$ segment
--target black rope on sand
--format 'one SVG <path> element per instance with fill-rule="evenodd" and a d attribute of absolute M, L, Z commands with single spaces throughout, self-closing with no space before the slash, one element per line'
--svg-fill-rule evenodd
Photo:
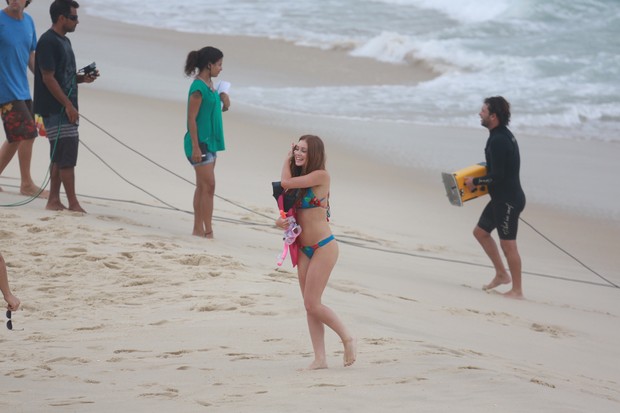
<path fill-rule="evenodd" d="M 525 271 L 522 273 L 543 277 L 567 281 L 583 283 L 600 286 L 611 287 L 620 289 L 620 286 L 610 281 L 588 266 L 554 242 L 522 218 L 519 219 L 523 222 L 552 245 L 567 255 L 586 269 L 606 282 L 607 284 L 598 283 L 545 274 L 529 272 Z M 382 252 L 435 260 L 491 268 L 490 266 L 459 260 L 428 256 L 420 254 L 411 253 L 366 246 L 361 244 L 345 240 L 341 237 L 340 242 L 356 247 Z M 186 182 L 195 187 L 194 183 L 154 161 L 140 152 L 130 147 L 97 124 L 81 114 L 80 116 L 96 128 L 129 150 L 135 153 L 161 169 Z M 80 141 L 86 148 L 111 170 L 124 181 L 157 200 L 171 209 L 175 211 L 190 213 L 192 212 L 177 208 L 129 181 L 114 169 L 82 141 Z M 271 220 L 271 217 L 215 194 L 216 197 L 237 207 Z"/>

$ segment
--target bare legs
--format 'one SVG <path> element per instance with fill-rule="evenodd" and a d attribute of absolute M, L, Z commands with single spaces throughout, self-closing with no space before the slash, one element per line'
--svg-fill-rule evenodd
<path fill-rule="evenodd" d="M 62 210 L 67 209 L 78 212 L 87 213 L 79 204 L 75 191 L 75 184 L 74 167 L 68 168 L 59 168 L 55 162 L 51 167 L 50 176 L 50 192 L 47 204 L 45 209 L 52 210 Z M 61 183 L 64 188 L 67 198 L 69 204 L 68 208 L 63 205 L 60 199 L 60 191 Z"/>
<path fill-rule="evenodd" d="M 30 171 L 32 154 L 32 150 L 35 139 L 30 139 L 22 141 L 10 143 L 6 140 L 0 148 L 0 175 L 13 158 L 16 152 L 18 153 L 18 157 L 20 169 L 20 175 L 21 179 L 20 190 L 21 194 L 30 196 L 38 194 L 41 190 L 40 197 L 45 198 L 49 196 L 48 191 L 42 191 L 34 182 L 31 176 Z"/>
<path fill-rule="evenodd" d="M 519 252 L 518 252 L 516 240 L 500 240 L 500 244 L 506 258 L 512 278 L 512 289 L 504 294 L 507 297 L 521 299 L 523 298 L 521 270 L 521 260 Z"/>
<path fill-rule="evenodd" d="M 5 140 L 0 148 L 0 175 L 12 159 L 17 151 L 19 147 L 21 142 L 14 142 L 10 143 Z M 21 173 L 21 168 L 20 171 Z"/>
<path fill-rule="evenodd" d="M 215 176 L 214 174 L 215 162 L 195 167 L 196 175 L 196 187 L 193 200 L 194 216 L 194 223 L 192 235 L 209 238 L 213 238 L 212 219 L 214 203 L 215 183 Z"/>
<path fill-rule="evenodd" d="M 307 369 L 318 369 L 327 368 L 324 335 L 324 326 L 326 325 L 339 335 L 344 347 L 344 366 L 351 366 L 356 360 L 356 342 L 347 329 L 335 313 L 321 302 L 321 296 L 327 284 L 329 277 L 338 257 L 338 244 L 333 241 L 318 249 L 310 260 L 300 252 L 298 264 L 298 275 L 302 294 L 307 314 L 307 320 L 315 358 Z"/>
<path fill-rule="evenodd" d="M 489 290 L 494 288 L 503 284 L 509 284 L 512 280 L 512 289 L 504 295 L 511 298 L 523 298 L 521 279 L 521 259 L 517 247 L 516 240 L 500 240 L 500 245 L 507 261 L 510 273 L 505 268 L 496 243 L 489 233 L 477 226 L 473 232 L 474 236 L 478 241 L 487 255 L 490 259 L 495 269 L 495 276 L 489 284 L 483 286 L 483 290 Z"/>

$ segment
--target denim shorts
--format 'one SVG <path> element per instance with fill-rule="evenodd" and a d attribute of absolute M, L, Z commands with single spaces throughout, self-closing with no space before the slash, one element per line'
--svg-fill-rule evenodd
<path fill-rule="evenodd" d="M 191 157 L 187 157 L 187 158 L 191 165 L 195 167 L 198 166 L 206 165 L 212 163 L 214 163 L 217 157 L 217 153 L 215 152 L 209 152 L 207 149 L 207 145 L 203 143 L 199 143 L 200 151 L 201 149 L 202 156 L 201 160 L 199 162 L 195 163 L 192 161 Z"/>

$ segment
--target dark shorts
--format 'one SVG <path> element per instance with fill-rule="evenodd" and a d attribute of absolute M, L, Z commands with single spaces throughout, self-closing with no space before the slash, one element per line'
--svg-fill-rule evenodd
<path fill-rule="evenodd" d="M 76 166 L 77 162 L 79 141 L 78 124 L 69 124 L 64 115 L 51 115 L 43 118 L 44 124 L 50 143 L 50 158 L 53 163 L 57 164 L 59 168 L 71 168 Z"/>
<path fill-rule="evenodd" d="M 499 238 L 503 240 L 516 240 L 518 228 L 519 217 L 525 206 L 516 203 L 504 201 L 496 201 L 492 200 L 486 206 L 481 215 L 477 225 L 482 229 L 489 233 L 497 229 Z"/>
<path fill-rule="evenodd" d="M 197 162 L 199 163 L 194 163 L 191 158 L 192 157 L 187 157 L 187 158 L 191 165 L 195 167 L 198 166 L 206 165 L 212 163 L 214 163 L 217 157 L 217 153 L 215 152 L 209 152 L 206 144 L 204 143 L 199 143 L 199 147 L 201 151 L 202 155 L 201 161 Z"/>
<path fill-rule="evenodd" d="M 17 100 L 9 102 L 0 105 L 0 111 L 7 139 L 9 143 L 18 142 L 31 139 L 37 137 L 37 129 L 35 123 L 31 100 Z"/>

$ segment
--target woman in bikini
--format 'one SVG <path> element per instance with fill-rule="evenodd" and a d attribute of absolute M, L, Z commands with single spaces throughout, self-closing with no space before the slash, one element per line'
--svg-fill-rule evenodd
<path fill-rule="evenodd" d="M 285 160 L 281 175 L 281 185 L 286 190 L 299 190 L 295 206 L 297 223 L 303 228 L 297 240 L 301 253 L 297 261 L 298 276 L 307 316 L 307 320 L 315 357 L 308 369 L 318 369 L 327 368 L 324 335 L 324 326 L 326 325 L 338 334 L 344 345 L 344 366 L 351 366 L 356 360 L 356 342 L 334 311 L 322 304 L 321 297 L 338 257 L 338 245 L 331 231 L 328 220 L 329 216 L 329 205 L 328 200 L 330 184 L 330 177 L 325 168 L 325 157 L 324 144 L 318 136 L 304 135 L 292 147 Z M 286 230 L 288 224 L 281 217 L 275 224 Z"/>

